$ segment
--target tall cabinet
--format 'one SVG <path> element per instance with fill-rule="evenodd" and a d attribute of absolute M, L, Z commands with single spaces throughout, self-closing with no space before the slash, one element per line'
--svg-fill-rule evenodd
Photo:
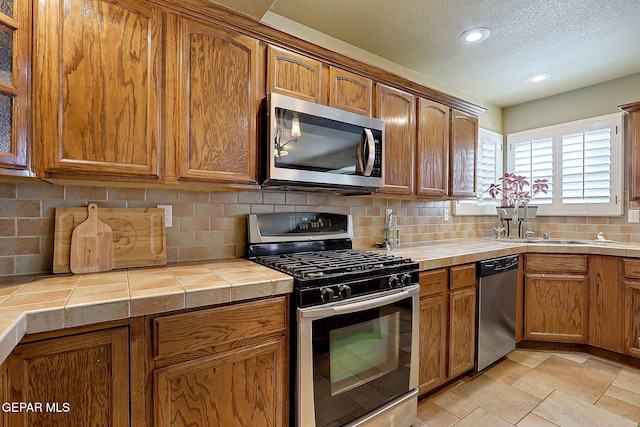
<path fill-rule="evenodd" d="M 31 32 L 31 2 L 26 0 L 0 1 L 0 175 L 7 175 L 28 177 L 33 176 L 30 167 L 30 143 L 29 120 L 30 109 L 29 96 L 30 54 Z"/>

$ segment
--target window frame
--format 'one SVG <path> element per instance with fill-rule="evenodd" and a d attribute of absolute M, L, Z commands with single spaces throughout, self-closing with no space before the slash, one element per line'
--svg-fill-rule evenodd
<path fill-rule="evenodd" d="M 513 171 L 515 167 L 514 145 L 529 140 L 553 139 L 553 171 L 553 189 L 552 202 L 548 204 L 539 203 L 537 215 L 548 216 L 622 216 L 624 212 L 624 145 L 623 112 L 610 114 L 512 133 L 507 135 L 506 151 L 507 171 Z M 609 203 L 562 203 L 562 148 L 563 136 L 605 128 L 608 126 L 611 130 L 611 148 L 610 199 Z M 535 204 L 535 197 L 530 204 Z"/>

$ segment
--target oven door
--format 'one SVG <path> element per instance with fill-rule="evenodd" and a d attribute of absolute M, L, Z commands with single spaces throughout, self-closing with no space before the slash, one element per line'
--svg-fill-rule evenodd
<path fill-rule="evenodd" d="M 403 288 L 317 307 L 301 308 L 297 309 L 298 329 L 296 400 L 296 418 L 298 427 L 317 427 L 350 425 L 408 426 L 415 422 L 417 414 L 418 356 L 419 284 Z"/>

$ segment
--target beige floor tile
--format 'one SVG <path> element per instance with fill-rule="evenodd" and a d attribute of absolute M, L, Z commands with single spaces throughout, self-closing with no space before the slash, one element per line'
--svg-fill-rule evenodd
<path fill-rule="evenodd" d="M 508 384 L 512 384 L 525 375 L 530 372 L 532 368 L 507 358 L 506 359 L 484 371 L 483 374 Z"/>
<path fill-rule="evenodd" d="M 545 374 L 553 378 L 552 384 L 546 383 L 545 385 L 549 386 L 581 399 L 588 403 L 594 403 L 612 382 L 615 377 L 615 373 L 590 369 L 581 363 L 554 355 L 546 359 L 530 373 L 539 372 Z M 562 382 L 562 387 L 556 387 L 554 381 L 559 383 Z"/>
<path fill-rule="evenodd" d="M 538 416 L 534 414 L 530 413 L 520 421 L 517 425 L 519 427 L 557 427 L 557 425 Z"/>
<path fill-rule="evenodd" d="M 542 351 L 538 351 L 523 349 L 516 349 L 507 356 L 510 359 L 523 364 L 530 367 L 535 367 L 550 356 L 552 355 L 551 353 Z"/>
<path fill-rule="evenodd" d="M 634 422 L 596 406 L 588 404 L 558 391 L 554 391 L 551 395 L 540 404 L 533 412 L 534 414 L 563 427 L 637 427 L 637 423 Z"/>
<path fill-rule="evenodd" d="M 454 390 L 454 393 L 472 402 L 507 421 L 515 424 L 540 403 L 540 399 L 512 386 L 484 375 L 479 375 L 471 381 L 462 384 Z"/>
<path fill-rule="evenodd" d="M 449 427 L 459 421 L 459 418 L 429 400 L 425 400 L 418 403 L 418 415 L 419 419 L 430 427 Z"/>
<path fill-rule="evenodd" d="M 565 352 L 553 352 L 553 355 L 581 364 L 588 360 L 591 356 L 585 353 Z"/>
<path fill-rule="evenodd" d="M 602 392 L 583 387 L 565 379 L 554 376 L 538 370 L 534 369 L 524 377 L 528 381 L 535 382 L 552 389 L 560 391 L 585 402 L 592 404 L 596 402 L 599 397 L 604 393 Z"/>
<path fill-rule="evenodd" d="M 639 396 L 634 393 L 619 389 L 616 390 L 610 396 L 609 391 L 596 402 L 596 406 L 635 422 L 640 422 L 640 407 L 635 404 L 627 402 L 630 400 L 638 400 Z M 627 396 L 628 392 L 635 396 Z M 640 404 L 640 401 L 635 402 Z"/>
<path fill-rule="evenodd" d="M 640 394 L 640 371 L 634 369 L 626 368 L 622 369 L 613 382 L 612 385 L 631 391 L 637 394 Z"/>
<path fill-rule="evenodd" d="M 449 392 L 433 400 L 436 404 L 459 418 L 463 418 L 479 407 L 477 405 L 467 400 L 452 392 Z"/>
<path fill-rule="evenodd" d="M 554 391 L 554 388 L 548 387 L 541 383 L 534 381 L 526 376 L 513 383 L 513 386 L 519 389 L 540 399 L 544 399 Z"/>
<path fill-rule="evenodd" d="M 482 408 L 478 408 L 468 416 L 463 419 L 459 422 L 454 425 L 457 427 L 477 427 L 481 426 L 494 427 L 513 427 L 515 424 L 510 423 L 486 410 Z"/>
<path fill-rule="evenodd" d="M 611 363 L 603 359 L 593 358 L 595 357 L 591 357 L 582 364 L 586 368 L 604 373 L 609 376 L 614 377 L 620 372 L 622 368 L 619 364 Z"/>

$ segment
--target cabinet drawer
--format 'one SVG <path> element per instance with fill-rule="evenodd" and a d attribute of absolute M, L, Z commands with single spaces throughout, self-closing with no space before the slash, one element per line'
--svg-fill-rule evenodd
<path fill-rule="evenodd" d="M 445 268 L 441 269 L 420 272 L 419 278 L 420 290 L 420 296 L 432 295 L 448 291 L 448 272 Z"/>
<path fill-rule="evenodd" d="M 548 254 L 527 254 L 525 257 L 525 270 L 544 272 L 573 273 L 587 273 L 587 255 L 570 255 Z"/>
<path fill-rule="evenodd" d="M 269 299 L 217 307 L 203 310 L 155 318 L 153 322 L 154 340 L 154 357 L 159 358 L 179 354 L 231 343 L 237 341 L 264 336 L 286 330 L 287 326 L 286 303 L 286 297 Z"/>
<path fill-rule="evenodd" d="M 624 259 L 624 276 L 627 277 L 640 279 L 640 259 Z"/>
<path fill-rule="evenodd" d="M 451 273 L 450 280 L 450 288 L 454 289 L 466 287 L 473 286 L 475 285 L 476 277 L 476 272 L 475 263 L 456 266 L 450 268 Z"/>

